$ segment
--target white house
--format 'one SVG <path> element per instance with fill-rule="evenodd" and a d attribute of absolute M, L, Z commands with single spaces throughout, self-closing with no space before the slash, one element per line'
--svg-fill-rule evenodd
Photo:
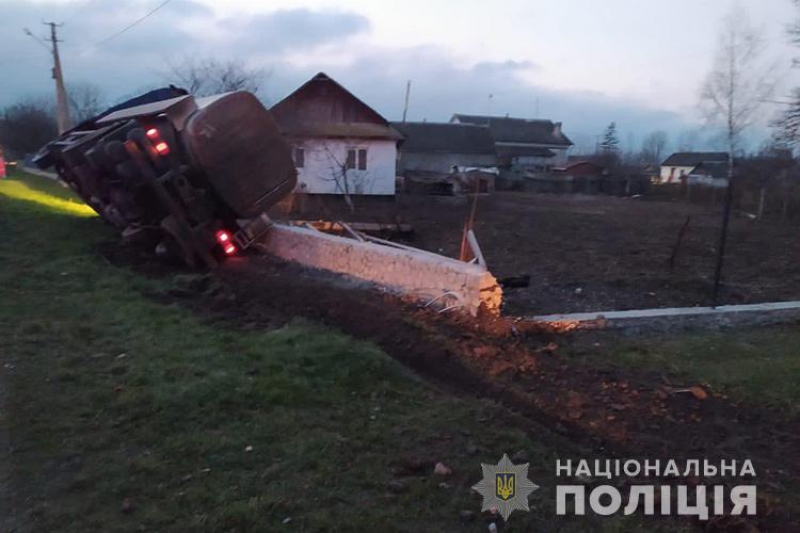
<path fill-rule="evenodd" d="M 723 152 L 676 152 L 671 155 L 661 164 L 659 181 L 661 184 L 676 183 L 680 183 L 684 177 L 688 177 L 697 167 L 703 163 L 726 163 L 728 159 L 728 155 Z"/>
<path fill-rule="evenodd" d="M 319 73 L 272 108 L 271 112 L 291 144 L 298 176 L 297 193 L 336 195 L 364 195 L 383 196 L 395 194 L 397 145 L 402 136 L 387 120 L 324 73 Z"/>

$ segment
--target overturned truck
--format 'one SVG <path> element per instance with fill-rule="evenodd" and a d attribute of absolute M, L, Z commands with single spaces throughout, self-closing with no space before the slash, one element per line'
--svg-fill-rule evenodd
<path fill-rule="evenodd" d="M 190 266 L 215 267 L 228 257 L 252 246 L 261 251 L 289 261 L 354 277 L 437 307 L 477 313 L 480 308 L 499 313 L 502 291 L 486 266 L 473 234 L 469 241 L 474 253 L 469 263 L 364 235 L 347 226 L 351 239 L 324 234 L 313 227 L 295 227 L 271 223 L 265 211 L 294 191 L 297 179 L 290 148 L 270 114 L 252 93 L 234 92 L 198 99 L 177 88 L 156 90 L 129 101 L 75 127 L 44 147 L 33 161 L 42 168 L 54 167 L 58 174 L 89 205 L 126 237 L 150 248 L 160 255 L 175 258 Z"/>
<path fill-rule="evenodd" d="M 293 191 L 297 176 L 289 148 L 270 114 L 253 94 L 245 92 L 235 92 L 197 99 L 179 89 L 170 88 L 153 91 L 115 107 L 103 114 L 79 125 L 43 148 L 33 161 L 42 168 L 54 167 L 60 178 L 70 185 L 82 199 L 108 222 L 120 229 L 125 237 L 151 245 L 158 254 L 179 259 L 189 265 L 214 267 L 226 257 L 247 248 L 267 232 L 271 224 L 264 211 Z"/>

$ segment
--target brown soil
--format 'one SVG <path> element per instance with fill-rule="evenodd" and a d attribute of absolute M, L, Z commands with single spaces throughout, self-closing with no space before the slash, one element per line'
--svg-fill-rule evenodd
<path fill-rule="evenodd" d="M 700 385 L 696 383 L 668 383 L 661 375 L 624 368 L 602 370 L 561 356 L 559 346 L 582 341 L 580 337 L 561 335 L 524 321 L 483 316 L 476 320 L 438 314 L 332 275 L 307 270 L 256 255 L 230 260 L 213 275 L 203 277 L 160 297 L 177 300 L 211 320 L 221 320 L 244 329 L 277 327 L 298 316 L 342 330 L 357 338 L 373 341 L 391 356 L 431 380 L 459 395 L 488 397 L 591 450 L 596 458 L 676 459 L 707 459 L 718 464 L 721 459 L 752 460 L 758 474 L 759 514 L 754 524 L 763 532 L 800 532 L 800 517 L 783 499 L 800 477 L 800 419 L 789 420 L 779 412 L 731 401 L 704 384 L 698 393 L 674 391 Z M 104 248 L 103 255 L 113 263 L 127 263 L 158 275 L 169 271 L 134 252 Z M 716 478 L 708 483 L 739 481 Z"/>
<path fill-rule="evenodd" d="M 558 195 L 512 192 L 502 192 L 479 197 L 474 229 L 490 269 L 497 277 L 531 275 L 529 288 L 506 290 L 505 313 L 523 315 L 677 306 L 709 305 L 722 206 L 688 204 L 684 202 L 620 198 L 604 196 Z M 800 299 L 800 245 L 796 224 L 774 220 L 754 221 L 741 213 L 733 214 L 725 268 L 722 302 L 731 304 Z M 317 213 L 321 218 L 410 223 L 414 228 L 413 245 L 454 257 L 459 254 L 462 230 L 471 207 L 468 198 L 399 195 L 394 206 L 358 206 L 354 214 L 345 209 L 327 209 Z M 668 264 L 680 229 L 690 215 L 692 219 L 672 271 Z"/>
<path fill-rule="evenodd" d="M 800 420 L 787 421 L 782 414 L 730 401 L 707 386 L 693 392 L 673 392 L 697 383 L 668 383 L 661 375 L 628 369 L 600 370 L 560 356 L 558 343 L 581 342 L 526 322 L 487 317 L 477 320 L 440 315 L 399 301 L 378 291 L 362 290 L 292 266 L 254 256 L 248 260 L 232 261 L 217 274 L 224 288 L 214 291 L 212 315 L 249 327 L 276 325 L 298 315 L 333 326 L 359 338 L 372 340 L 392 356 L 422 375 L 460 394 L 491 397 L 532 420 L 542 423 L 595 452 L 597 457 L 650 458 L 706 458 L 719 464 L 720 459 L 752 460 L 758 473 L 758 483 L 763 497 L 767 485 L 778 487 L 776 500 L 760 500 L 758 526 L 763 531 L 800 531 L 800 517 L 782 509 L 780 498 L 786 484 L 796 481 L 800 473 Z M 204 297 L 192 304 L 205 306 L 209 301 Z"/>

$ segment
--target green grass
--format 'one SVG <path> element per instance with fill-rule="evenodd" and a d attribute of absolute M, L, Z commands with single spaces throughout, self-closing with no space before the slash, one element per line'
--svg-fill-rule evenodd
<path fill-rule="evenodd" d="M 549 530 L 554 518 L 554 461 L 557 456 L 579 457 L 587 454 L 561 441 L 542 427 L 526 433 L 516 427 L 532 428 L 490 403 L 452 396 L 427 387 L 374 346 L 302 321 L 274 331 L 240 331 L 226 323 L 208 323 L 181 307 L 161 304 L 143 295 L 170 288 L 174 279 L 151 279 L 107 265 L 94 251 L 96 244 L 117 235 L 73 200 L 68 191 L 52 181 L 19 173 L 14 179 L 0 180 L 0 281 L 0 391 L 5 393 L 2 424 L 15 451 L 0 461 L 10 471 L 15 502 L 8 528 L 17 531 L 210 531 L 486 531 L 484 516 L 464 524 L 458 514 L 465 509 L 479 514 L 480 498 L 469 487 L 480 479 L 480 462 L 497 461 L 503 453 L 521 453 L 531 459 L 531 478 L 543 487 L 532 496 L 533 513 L 515 513 L 505 531 Z M 610 519 L 567 519 L 558 521 L 562 531 L 652 531 L 654 524 L 632 517 Z M 455 470 L 451 477 L 435 477 L 428 469 L 414 476 L 399 476 L 393 471 L 404 457 L 443 462 Z M 666 519 L 658 526 L 673 531 L 682 529 Z"/>
<path fill-rule="evenodd" d="M 778 407 L 791 415 L 800 413 L 800 328 L 797 324 L 764 328 L 741 329 L 712 332 L 698 332 L 666 336 L 642 336 L 635 338 L 622 338 L 618 335 L 602 335 L 597 338 L 600 342 L 592 346 L 582 343 L 567 353 L 597 365 L 641 368 L 662 373 L 673 378 L 674 382 L 683 384 L 706 383 L 736 399 L 760 405 Z"/>

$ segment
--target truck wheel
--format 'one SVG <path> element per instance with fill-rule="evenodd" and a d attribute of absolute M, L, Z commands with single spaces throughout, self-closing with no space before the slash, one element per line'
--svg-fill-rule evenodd
<path fill-rule="evenodd" d="M 198 266 L 198 260 L 189 243 L 186 243 L 180 238 L 176 220 L 171 215 L 162 220 L 161 227 L 164 232 L 164 238 L 159 244 L 157 248 L 158 253 L 160 247 L 167 256 L 180 260 L 188 266 L 194 268 Z"/>

